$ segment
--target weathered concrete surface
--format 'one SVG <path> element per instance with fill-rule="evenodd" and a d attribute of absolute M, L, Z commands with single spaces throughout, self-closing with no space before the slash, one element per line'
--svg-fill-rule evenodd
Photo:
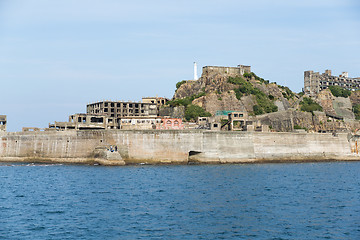
<path fill-rule="evenodd" d="M 360 160 L 359 156 L 351 151 L 355 144 L 349 142 L 347 134 L 339 134 L 335 136 L 331 134 L 289 133 L 232 132 L 190 131 L 174 131 L 168 130 L 164 131 L 154 130 L 131 131 L 121 130 L 101 130 L 97 131 L 34 132 L 6 133 L 0 133 L 0 161 L 49 162 L 54 162 L 86 164 L 120 165 L 136 163 L 162 164 L 185 164 L 189 162 L 210 163 L 229 163 L 290 161 Z M 117 152 L 108 152 L 109 146 L 117 146 Z"/>

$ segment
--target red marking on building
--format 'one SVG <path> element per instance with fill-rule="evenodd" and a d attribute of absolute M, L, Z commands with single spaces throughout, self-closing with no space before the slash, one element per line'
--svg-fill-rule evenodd
<path fill-rule="evenodd" d="M 162 120 L 161 118 L 161 123 L 157 125 L 156 129 L 163 130 L 163 129 L 168 130 L 177 130 L 184 129 L 184 126 L 181 119 L 179 118 L 163 118 Z"/>

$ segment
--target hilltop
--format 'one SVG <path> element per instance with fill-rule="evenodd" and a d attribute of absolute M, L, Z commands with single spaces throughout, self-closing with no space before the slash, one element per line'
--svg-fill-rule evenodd
<path fill-rule="evenodd" d="M 250 71 L 250 67 L 241 73 L 241 65 L 239 72 L 233 70 L 236 68 L 214 67 L 204 69 L 201 77 L 197 80 L 180 81 L 176 85 L 176 90 L 172 99 L 163 110 L 169 112 L 176 112 L 176 116 L 184 117 L 189 121 L 195 121 L 198 116 L 214 116 L 223 111 L 239 111 L 244 112 L 265 124 L 269 125 L 274 131 L 292 131 L 295 129 L 302 129 L 317 132 L 348 130 L 352 131 L 360 127 L 360 123 L 354 119 L 360 117 L 360 91 L 343 93 L 336 88 L 331 90 L 327 89 L 322 91 L 315 97 L 310 98 L 301 93 L 295 93 L 285 86 L 266 80 Z"/>

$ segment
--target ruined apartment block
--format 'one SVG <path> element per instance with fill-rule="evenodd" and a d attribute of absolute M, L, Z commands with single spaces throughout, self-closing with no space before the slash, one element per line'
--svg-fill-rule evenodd
<path fill-rule="evenodd" d="M 124 117 L 130 117 L 157 116 L 157 104 L 155 103 L 130 102 L 113 101 L 103 101 L 99 102 L 93 103 L 87 105 L 87 114 L 105 115 L 116 119 L 120 119 Z"/>
<path fill-rule="evenodd" d="M 6 115 L 0 115 L 0 131 L 2 131 L 6 132 L 7 117 Z"/>
<path fill-rule="evenodd" d="M 325 70 L 325 73 L 320 74 L 319 72 L 309 71 L 304 71 L 304 93 L 309 96 L 316 96 L 321 90 L 326 89 L 330 86 L 339 86 L 345 89 L 349 90 L 354 91 L 360 88 L 360 77 L 354 78 L 349 78 L 347 72 L 343 72 L 340 76 L 331 76 L 331 70 Z"/>

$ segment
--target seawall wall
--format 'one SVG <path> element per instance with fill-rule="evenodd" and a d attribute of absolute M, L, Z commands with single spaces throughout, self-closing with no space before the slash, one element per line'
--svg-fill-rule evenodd
<path fill-rule="evenodd" d="M 194 131 L 156 130 L 129 131 L 123 130 L 101 130 L 97 131 L 34 132 L 0 133 L 0 161 L 51 162 L 86 163 L 96 163 L 112 165 L 119 165 L 135 163 L 167 163 L 184 164 L 189 162 L 212 163 L 234 163 L 257 162 L 286 161 L 299 161 L 356 160 L 360 159 L 356 153 L 352 153 L 353 143 L 349 142 L 347 134 L 339 134 L 335 136 L 331 134 L 301 133 L 271 133 L 249 132 L 218 132 L 198 130 Z M 115 146 L 117 151 L 109 151 L 110 147 L 114 150 Z"/>

